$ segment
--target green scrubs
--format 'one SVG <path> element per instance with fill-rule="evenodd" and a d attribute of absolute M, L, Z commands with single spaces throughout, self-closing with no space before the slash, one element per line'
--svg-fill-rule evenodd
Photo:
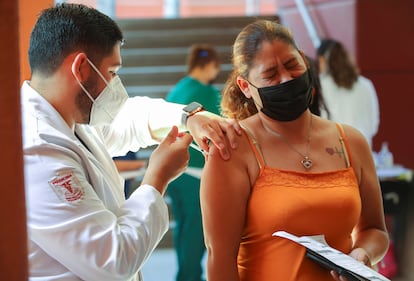
<path fill-rule="evenodd" d="M 178 264 L 178 271 L 176 277 L 177 281 L 202 281 L 202 267 L 201 262 L 205 251 L 199 195 L 200 181 L 199 179 L 190 175 L 184 174 L 169 184 L 167 191 L 168 196 L 171 198 L 171 208 L 173 217 L 176 224 L 173 231 L 174 247 L 176 252 Z M 220 114 L 220 93 L 213 85 L 206 85 L 188 76 L 186 76 L 178 82 L 172 90 L 167 95 L 166 100 L 172 102 L 183 104 L 188 104 L 195 101 L 203 105 L 206 110 L 216 114 Z M 204 165 L 204 156 L 199 152 L 190 147 L 189 150 L 190 154 L 189 167 L 195 167 L 202 168 Z"/>

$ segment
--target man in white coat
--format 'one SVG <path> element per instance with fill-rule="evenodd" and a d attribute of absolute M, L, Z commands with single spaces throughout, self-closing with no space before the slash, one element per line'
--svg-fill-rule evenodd
<path fill-rule="evenodd" d="M 168 213 L 166 205 L 162 198 L 168 183 L 184 171 L 188 161 L 188 147 L 192 139 L 191 135 L 179 132 L 177 126 L 184 130 L 186 124 L 180 125 L 182 115 L 196 141 L 204 150 L 208 150 L 208 141 L 221 148 L 220 152 L 223 158 L 229 158 L 229 151 L 225 143 L 235 143 L 240 130 L 238 124 L 231 120 L 226 120 L 203 111 L 201 107 L 186 108 L 184 113 L 182 105 L 168 103 L 163 100 L 140 97 L 129 98 L 119 78 L 116 74 L 122 63 L 120 53 L 123 38 L 120 29 L 113 20 L 94 9 L 82 5 L 62 4 L 42 11 L 30 36 L 29 59 L 32 75 L 31 80 L 24 82 L 21 92 L 26 195 L 29 248 L 30 280 L 139 280 L 139 272 L 145 261 L 168 229 Z M 127 200 L 124 196 L 123 183 L 111 157 L 157 143 L 162 131 L 170 131 L 151 156 L 142 184 Z"/>

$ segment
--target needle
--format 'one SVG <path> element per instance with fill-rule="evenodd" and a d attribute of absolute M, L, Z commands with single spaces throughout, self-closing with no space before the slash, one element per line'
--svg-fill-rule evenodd
<path fill-rule="evenodd" d="M 198 146 L 196 144 L 192 143 L 191 142 L 190 147 L 191 147 L 196 150 L 203 154 L 205 157 L 206 153 L 206 152 Z"/>

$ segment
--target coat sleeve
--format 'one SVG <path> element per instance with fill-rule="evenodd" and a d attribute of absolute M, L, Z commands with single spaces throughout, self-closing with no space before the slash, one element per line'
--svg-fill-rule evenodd
<path fill-rule="evenodd" d="M 95 175 L 85 168 L 87 162 L 73 149 L 48 143 L 25 148 L 25 172 L 28 227 L 31 243 L 37 247 L 55 261 L 83 280 L 129 280 L 136 275 L 145 261 L 168 229 L 168 210 L 160 194 L 152 186 L 141 186 L 126 200 L 122 200 L 99 198 L 95 189 L 106 182 L 104 176 Z M 103 186 L 102 190 L 107 190 L 103 197 L 116 198 L 111 192 L 117 192 Z M 92 177 L 102 180 L 102 184 L 95 180 L 93 187 L 90 183 Z M 32 251 L 28 258 L 33 258 L 37 253 Z"/>
<path fill-rule="evenodd" d="M 178 126 L 181 131 L 187 129 L 181 123 L 181 118 L 183 105 L 175 103 L 167 102 L 163 99 L 157 99 L 137 96 L 129 99 L 116 117 L 113 123 L 109 126 L 105 126 L 97 127 L 97 130 L 101 133 L 100 137 L 104 142 L 111 156 L 119 156 L 124 155 L 129 151 L 135 151 L 148 146 L 154 145 L 169 132 L 172 126 Z"/>

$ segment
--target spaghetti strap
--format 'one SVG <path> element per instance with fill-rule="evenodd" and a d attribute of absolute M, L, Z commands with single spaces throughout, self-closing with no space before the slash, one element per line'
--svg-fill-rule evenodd
<path fill-rule="evenodd" d="M 345 163 L 347 168 L 351 166 L 352 165 L 352 161 L 351 156 L 349 152 L 350 151 L 349 148 L 348 142 L 344 131 L 343 128 L 342 124 L 338 123 L 336 123 L 336 126 L 340 134 L 340 138 L 339 140 L 341 144 L 342 148 L 344 152 Z"/>
<path fill-rule="evenodd" d="M 265 165 L 264 159 L 260 149 L 259 144 L 252 133 L 248 128 L 241 124 L 240 125 L 241 127 L 245 132 L 250 145 L 254 153 L 259 166 L 260 172 L 262 171 Z"/>

